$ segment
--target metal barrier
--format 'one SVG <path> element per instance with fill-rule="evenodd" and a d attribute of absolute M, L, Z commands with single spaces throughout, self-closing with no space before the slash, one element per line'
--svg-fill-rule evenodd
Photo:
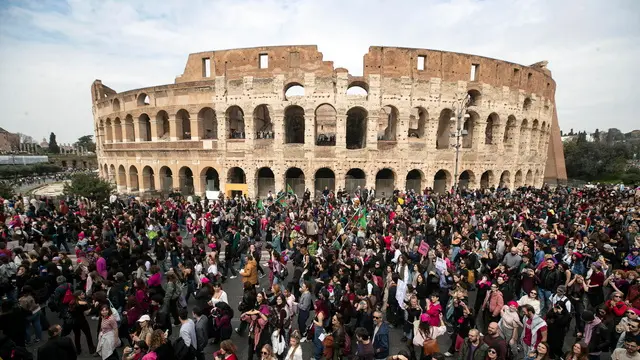
<path fill-rule="evenodd" d="M 257 196 L 263 198 L 267 196 L 269 191 L 271 191 L 275 196 L 275 179 L 271 178 L 259 177 L 257 180 Z"/>

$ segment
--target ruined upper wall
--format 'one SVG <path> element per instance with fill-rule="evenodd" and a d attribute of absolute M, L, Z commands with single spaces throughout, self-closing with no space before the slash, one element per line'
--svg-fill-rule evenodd
<path fill-rule="evenodd" d="M 275 75 L 284 74 L 288 78 L 298 78 L 302 80 L 305 73 L 313 73 L 318 77 L 333 77 L 333 61 L 323 61 L 323 54 L 319 52 L 316 45 L 305 45 L 303 46 L 282 46 L 236 49 L 213 51 L 190 54 L 183 75 L 176 77 L 176 83 L 204 80 L 208 78 L 212 79 L 216 76 L 226 76 L 227 80 L 241 79 L 245 76 L 252 76 L 258 78 L 268 78 Z M 260 54 L 268 55 L 268 67 L 260 68 Z M 208 71 L 204 68 L 208 58 Z M 209 73 L 209 77 L 204 76 Z"/>
<path fill-rule="evenodd" d="M 501 60 L 466 54 L 434 50 L 372 46 L 364 57 L 364 78 L 369 78 L 369 75 L 379 75 L 383 78 L 395 78 L 408 77 L 414 80 L 422 80 L 427 81 L 431 78 L 439 78 L 443 81 L 469 81 L 489 84 L 495 87 L 506 86 L 515 89 L 521 89 L 528 93 L 535 93 L 544 97 L 554 99 L 556 83 L 551 77 L 551 73 L 546 67 L 546 62 L 540 62 L 529 66 L 525 66 Z M 419 56 L 424 56 L 424 70 L 418 70 L 418 60 Z M 471 79 L 472 65 L 477 65 L 476 69 L 475 80 Z"/>

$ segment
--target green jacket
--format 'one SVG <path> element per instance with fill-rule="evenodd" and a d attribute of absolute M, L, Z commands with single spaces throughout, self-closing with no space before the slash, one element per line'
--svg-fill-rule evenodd
<path fill-rule="evenodd" d="M 480 341 L 480 345 L 476 349 L 473 355 L 473 360 L 485 360 L 489 347 L 481 337 Z M 468 354 L 470 350 L 470 343 L 468 338 L 466 338 L 463 344 L 459 353 L 458 360 L 468 360 Z"/>

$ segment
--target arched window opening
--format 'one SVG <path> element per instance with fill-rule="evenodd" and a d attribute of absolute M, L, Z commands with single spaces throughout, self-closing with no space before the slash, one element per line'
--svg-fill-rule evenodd
<path fill-rule="evenodd" d="M 494 144 L 494 135 L 497 134 L 497 129 L 499 125 L 499 116 L 495 113 L 491 113 L 488 118 L 487 121 L 485 131 L 485 143 L 486 145 L 490 145 Z"/>
<path fill-rule="evenodd" d="M 139 191 L 139 177 L 138 172 L 136 167 L 132 165 L 129 169 L 129 183 L 130 191 Z"/>
<path fill-rule="evenodd" d="M 449 172 L 445 170 L 439 170 L 434 176 L 434 182 L 433 189 L 435 193 L 443 194 L 447 192 L 447 191 L 450 186 L 451 180 L 451 176 Z"/>
<path fill-rule="evenodd" d="M 391 169 L 386 168 L 379 171 L 376 175 L 376 186 L 375 184 L 376 197 L 381 198 L 385 198 L 393 194 L 395 187 L 395 175 Z"/>
<path fill-rule="evenodd" d="M 150 105 L 150 98 L 147 94 L 143 93 L 142 93 L 138 95 L 137 100 L 137 105 L 139 106 L 143 106 Z"/>
<path fill-rule="evenodd" d="M 526 151 L 528 143 L 528 138 L 527 136 L 529 128 L 528 127 L 528 123 L 527 119 L 524 119 L 521 124 L 520 130 L 520 134 L 519 153 L 522 154 Z"/>
<path fill-rule="evenodd" d="M 111 143 L 113 140 L 113 128 L 111 119 L 107 119 L 105 122 L 105 135 L 106 141 L 107 143 Z"/>
<path fill-rule="evenodd" d="M 367 120 L 368 116 L 366 110 L 358 107 L 350 109 L 347 113 L 346 140 L 346 145 L 347 149 L 361 149 L 366 146 L 367 124 Z"/>
<path fill-rule="evenodd" d="M 122 130 L 122 126 L 120 118 L 116 118 L 114 121 L 114 142 L 122 142 L 123 137 Z"/>
<path fill-rule="evenodd" d="M 179 140 L 191 140 L 191 129 L 190 114 L 186 110 L 182 109 L 176 113 L 176 123 L 178 128 L 177 131 Z"/>
<path fill-rule="evenodd" d="M 151 133 L 151 125 L 149 116 L 146 114 L 141 114 L 139 118 L 140 140 L 143 141 L 150 141 L 152 140 Z"/>
<path fill-rule="evenodd" d="M 275 200 L 275 176 L 272 170 L 267 167 L 263 167 L 258 170 L 256 178 L 257 179 L 257 183 L 258 197 L 263 198 L 268 197 L 270 191 L 272 196 Z"/>
<path fill-rule="evenodd" d="M 203 184 L 205 193 L 209 191 L 210 192 L 220 191 L 220 182 L 219 175 L 216 169 L 212 168 L 213 167 L 209 167 L 204 169 L 204 179 Z"/>
<path fill-rule="evenodd" d="M 426 109 L 420 107 L 416 107 L 412 109 L 410 116 L 410 121 L 408 133 L 408 139 L 416 138 L 420 139 L 425 136 L 425 131 L 426 123 L 428 116 Z"/>
<path fill-rule="evenodd" d="M 316 198 L 324 197 L 328 196 L 330 191 L 335 191 L 335 174 L 331 169 L 327 168 L 322 168 L 317 170 L 315 174 L 315 194 Z"/>
<path fill-rule="evenodd" d="M 503 171 L 500 177 L 499 188 L 510 188 L 511 186 L 510 172 L 505 170 L 506 171 Z"/>
<path fill-rule="evenodd" d="M 241 108 L 237 106 L 232 106 L 226 111 L 226 116 L 228 136 L 229 139 L 246 139 L 245 128 L 244 114 Z"/>
<path fill-rule="evenodd" d="M 244 170 L 238 167 L 234 167 L 228 170 L 227 182 L 233 184 L 246 184 L 246 178 Z"/>
<path fill-rule="evenodd" d="M 485 189 L 493 186 L 494 181 L 493 180 L 493 172 L 491 171 L 486 171 L 482 174 L 480 182 L 480 188 Z"/>
<path fill-rule="evenodd" d="M 254 130 L 256 135 L 256 139 L 274 139 L 274 130 L 273 125 L 267 105 L 259 105 L 254 111 Z"/>
<path fill-rule="evenodd" d="M 505 145 L 510 146 L 514 144 L 515 143 L 516 131 L 517 130 L 516 119 L 512 114 L 508 118 L 504 134 L 503 141 Z"/>
<path fill-rule="evenodd" d="M 117 184 L 118 190 L 119 192 L 123 192 L 126 190 L 127 186 L 126 171 L 124 166 L 120 165 L 118 169 L 118 179 Z M 64 168 L 65 167 L 67 165 L 63 164 Z"/>
<path fill-rule="evenodd" d="M 473 111 L 468 111 L 469 117 L 464 120 L 463 130 L 463 134 L 462 147 L 465 148 L 472 148 L 473 146 L 474 134 L 475 126 L 479 117 L 478 114 Z"/>
<path fill-rule="evenodd" d="M 165 193 L 170 193 L 173 189 L 173 177 L 171 169 L 165 166 L 160 169 L 160 181 L 161 191 Z"/>
<path fill-rule="evenodd" d="M 472 171 L 468 170 L 462 172 L 459 176 L 458 183 L 458 188 L 461 189 L 467 189 L 475 186 L 475 175 Z"/>
<path fill-rule="evenodd" d="M 528 170 L 526 175 L 525 182 L 525 186 L 533 186 L 533 174 L 531 170 Z"/>
<path fill-rule="evenodd" d="M 454 115 L 453 111 L 450 109 L 443 109 L 441 112 L 438 123 L 438 126 L 436 142 L 436 149 L 449 149 L 451 130 L 451 120 Z"/>
<path fill-rule="evenodd" d="M 348 87 L 346 93 L 349 96 L 368 96 L 368 92 L 364 87 L 356 85 L 355 85 Z"/>
<path fill-rule="evenodd" d="M 315 109 L 315 130 L 316 146 L 336 146 L 336 140 L 337 114 L 334 107 L 328 104 L 322 104 Z"/>
<path fill-rule="evenodd" d="M 531 98 L 526 97 L 523 103 L 523 110 L 526 111 L 530 110 L 531 106 L 532 106 L 532 102 Z"/>
<path fill-rule="evenodd" d="M 518 170 L 515 175 L 514 184 L 515 188 L 519 188 L 523 186 L 523 174 L 521 170 Z"/>
<path fill-rule="evenodd" d="M 477 90 L 473 89 L 468 91 L 468 106 L 480 106 L 482 98 L 481 93 Z"/>
<path fill-rule="evenodd" d="M 119 112 L 120 110 L 120 103 L 118 99 L 113 99 L 112 106 L 112 111 L 115 112 Z"/>
<path fill-rule="evenodd" d="M 133 117 L 130 114 L 126 116 L 124 123 L 124 140 L 128 142 L 134 142 L 135 140 L 135 129 Z"/>
<path fill-rule="evenodd" d="M 143 190 L 151 192 L 156 190 L 154 171 L 153 170 L 150 166 L 145 166 L 143 169 Z"/>
<path fill-rule="evenodd" d="M 179 171 L 180 188 L 180 192 L 184 195 L 190 195 L 194 194 L 194 188 L 193 173 L 191 169 L 187 167 L 182 167 Z"/>
<path fill-rule="evenodd" d="M 289 106 L 285 111 L 285 143 L 290 144 L 304 144 L 305 140 L 305 115 L 304 111 L 301 107 L 297 106 Z"/>
<path fill-rule="evenodd" d="M 423 174 L 420 170 L 414 169 L 409 171 L 406 177 L 406 185 L 405 187 L 406 191 L 413 191 L 419 195 L 422 191 L 424 178 Z"/>
<path fill-rule="evenodd" d="M 300 197 L 304 194 L 305 190 L 305 176 L 304 172 L 300 169 L 295 167 L 292 167 L 287 170 L 285 174 L 285 191 L 289 191 L 289 188 L 293 189 L 295 194 Z"/>
<path fill-rule="evenodd" d="M 294 97 L 301 97 L 305 95 L 305 91 L 303 86 L 297 83 L 292 83 L 285 87 L 285 100 L 289 100 Z"/>
<path fill-rule="evenodd" d="M 398 111 L 395 107 L 391 106 L 386 106 L 381 109 L 380 113 L 380 117 L 378 123 L 378 128 L 377 139 L 380 141 L 396 141 L 396 133 L 398 118 Z"/>
<path fill-rule="evenodd" d="M 361 189 L 365 189 L 366 185 L 366 176 L 363 170 L 356 168 L 350 170 L 346 173 L 345 180 L 345 191 L 350 194 L 353 194 L 356 190 Z"/>
<path fill-rule="evenodd" d="M 203 139 L 209 140 L 210 139 L 217 139 L 217 119 L 215 111 L 212 108 L 206 107 L 199 111 L 198 116 L 198 122 L 201 127 L 200 135 L 201 134 Z"/>

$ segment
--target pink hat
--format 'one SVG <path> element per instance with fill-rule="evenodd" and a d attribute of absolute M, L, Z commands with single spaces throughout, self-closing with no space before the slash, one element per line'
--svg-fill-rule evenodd
<path fill-rule="evenodd" d="M 206 277 L 205 277 L 201 279 L 201 283 L 203 284 L 207 284 L 211 281 Z"/>
<path fill-rule="evenodd" d="M 509 303 L 508 301 L 508 306 L 513 306 L 518 307 L 518 303 L 515 301 L 510 301 Z"/>
<path fill-rule="evenodd" d="M 429 320 L 429 315 L 426 313 L 422 313 L 420 317 L 420 321 L 423 322 L 428 322 Z"/>

